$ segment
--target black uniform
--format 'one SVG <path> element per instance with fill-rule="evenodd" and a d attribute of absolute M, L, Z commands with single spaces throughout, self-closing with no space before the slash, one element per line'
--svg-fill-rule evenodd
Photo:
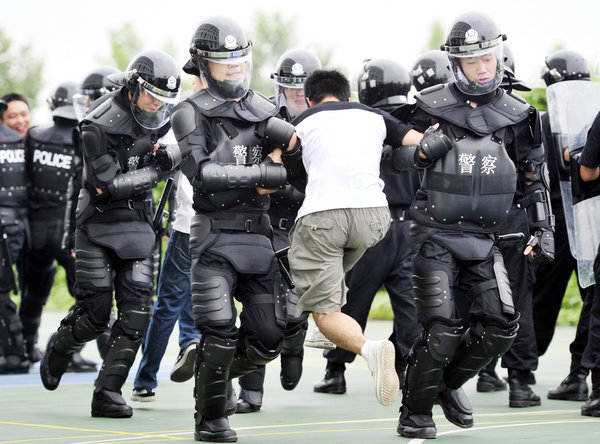
<path fill-rule="evenodd" d="M 429 414 L 442 382 L 450 389 L 458 389 L 494 357 L 502 355 L 508 350 L 516 336 L 518 313 L 513 304 L 509 281 L 500 251 L 493 238 L 508 216 L 515 196 L 519 200 L 545 188 L 540 177 L 531 178 L 533 185 L 525 186 L 525 174 L 544 162 L 537 110 L 518 98 L 498 89 L 489 94 L 486 102 L 482 96 L 478 108 L 472 108 L 464 95 L 452 84 L 430 88 L 417 95 L 417 108 L 411 120 L 417 130 L 423 130 L 439 121 L 441 130 L 454 140 L 454 149 L 426 173 L 411 209 L 413 245 L 413 277 L 417 315 L 424 330 L 417 340 L 410 355 L 402 406 L 417 414 Z M 470 327 L 464 331 L 453 300 L 469 300 Z M 519 219 L 518 228 L 527 228 L 524 213 Z M 516 188 L 517 172 L 520 184 Z"/>
<path fill-rule="evenodd" d="M 62 321 L 58 331 L 50 338 L 40 371 L 45 387 L 51 390 L 56 388 L 72 354 L 86 342 L 95 339 L 109 324 L 114 292 L 119 314 L 111 329 L 110 346 L 97 379 L 92 406 L 92 416 L 125 417 L 133 414 L 119 394 L 134 360 L 151 316 L 153 288 L 153 252 L 155 236 L 152 226 L 152 188 L 166 175 L 155 164 L 151 154 L 157 142 L 170 128 L 168 123 L 156 130 L 148 130 L 137 123 L 131 110 L 126 86 L 95 101 L 80 127 L 84 144 L 84 164 L 83 187 L 80 192 L 77 208 L 75 237 L 77 282 L 75 288 L 76 304 Z"/>
<path fill-rule="evenodd" d="M 2 170 L 0 177 L 0 228 L 2 237 L 0 241 L 2 246 L 1 255 L 2 261 L 0 271 L 0 373 L 28 373 L 30 363 L 27 358 L 23 339 L 21 322 L 17 313 L 17 308 L 10 298 L 10 291 L 17 291 L 16 280 L 13 273 L 12 266 L 19 258 L 24 248 L 27 230 L 27 199 L 25 150 L 21 135 L 17 132 L 4 125 L 0 125 L 0 166 Z"/>
<path fill-rule="evenodd" d="M 23 333 L 29 356 L 33 354 L 43 308 L 50 294 L 54 281 L 56 270 L 55 260 L 64 268 L 69 292 L 73 295 L 75 280 L 75 261 L 70 249 L 62 248 L 61 244 L 63 236 L 68 184 L 81 165 L 82 160 L 73 142 L 73 131 L 77 121 L 56 117 L 54 125 L 47 127 L 33 127 L 29 130 L 26 140 L 26 148 L 30 185 L 29 218 L 33 240 L 26 250 L 21 263 L 20 276 L 22 298 L 19 313 L 23 327 Z"/>
<path fill-rule="evenodd" d="M 197 356 L 195 372 L 196 425 L 213 420 L 225 421 L 225 403 L 228 380 L 249 373 L 276 358 L 282 347 L 283 330 L 286 324 L 285 292 L 278 269 L 271 238 L 271 224 L 267 212 L 271 197 L 257 193 L 256 186 L 274 189 L 286 183 L 285 169 L 280 165 L 263 162 L 268 151 L 261 130 L 267 120 L 276 114 L 276 108 L 268 99 L 250 90 L 241 101 L 221 100 L 214 97 L 206 90 L 200 90 L 173 109 L 172 123 L 183 159 L 182 170 L 194 185 L 193 206 L 196 212 L 192 220 L 190 242 L 193 311 L 196 325 L 203 335 Z M 240 314 L 241 326 L 237 329 L 234 297 L 245 306 Z M 269 183 L 264 182 L 267 175 L 272 178 Z"/>

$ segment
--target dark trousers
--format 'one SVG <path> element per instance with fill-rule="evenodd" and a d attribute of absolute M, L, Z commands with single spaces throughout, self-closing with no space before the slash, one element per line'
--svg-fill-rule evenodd
<path fill-rule="evenodd" d="M 600 245 L 598 251 L 594 264 L 594 272 L 595 284 L 593 288 L 593 298 L 587 298 L 592 300 L 589 321 L 589 333 L 587 346 L 583 355 L 582 364 L 583 367 L 591 370 L 600 370 Z"/>

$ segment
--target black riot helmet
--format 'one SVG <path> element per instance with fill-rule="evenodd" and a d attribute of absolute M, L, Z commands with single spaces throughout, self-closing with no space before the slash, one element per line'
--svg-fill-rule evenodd
<path fill-rule="evenodd" d="M 517 79 L 515 75 L 515 62 L 513 53 L 509 46 L 505 43 L 503 46 L 504 58 L 504 74 L 503 79 L 501 83 L 501 87 L 509 91 L 515 90 L 526 91 L 531 91 L 531 87 L 530 87 L 521 80 Z"/>
<path fill-rule="evenodd" d="M 453 76 L 449 64 L 448 56 L 444 51 L 438 50 L 430 50 L 419 56 L 416 61 L 411 72 L 413 85 L 418 92 L 434 85 L 447 83 L 453 80 Z"/>
<path fill-rule="evenodd" d="M 468 12 L 455 19 L 448 34 L 446 42 L 441 48 L 447 52 L 451 69 L 456 80 L 457 87 L 468 96 L 479 96 L 490 93 L 499 87 L 503 77 L 504 58 L 503 53 L 503 42 L 506 38 L 500 31 L 495 23 L 488 15 L 478 12 Z"/>
<path fill-rule="evenodd" d="M 321 62 L 317 56 L 312 52 L 305 49 L 298 48 L 289 50 L 283 53 L 277 62 L 275 70 L 271 75 L 275 85 L 275 98 L 278 109 L 285 107 L 291 118 L 294 118 L 302 112 L 307 109 L 308 106 L 305 100 L 304 91 L 304 84 L 307 78 L 312 72 L 322 68 Z"/>
<path fill-rule="evenodd" d="M 407 103 L 407 96 L 411 87 L 411 78 L 407 70 L 394 60 L 384 58 L 380 58 L 366 61 L 360 74 L 357 79 L 358 95 L 360 103 L 373 107 L 388 104 L 398 104 Z"/>
<path fill-rule="evenodd" d="M 575 51 L 569 50 L 559 50 L 547 56 L 545 60 L 545 68 L 542 74 L 542 78 L 548 87 L 554 83 L 566 80 L 590 80 L 590 71 L 587 63 L 584 57 Z"/>
<path fill-rule="evenodd" d="M 116 89 L 117 87 L 114 83 L 108 80 L 107 75 L 119 73 L 118 69 L 110 66 L 101 66 L 89 72 L 83 79 L 80 85 L 78 93 L 73 96 L 73 103 L 77 119 L 81 122 L 87 112 L 91 103 L 107 93 Z"/>
<path fill-rule="evenodd" d="M 115 74 L 107 76 L 109 80 L 118 83 L 125 84 L 131 96 L 131 107 L 133 115 L 137 122 L 145 128 L 153 130 L 164 126 L 169 120 L 171 111 L 179 99 L 181 81 L 179 68 L 171 56 L 160 50 L 147 50 L 138 54 L 132 59 L 120 81 L 115 79 L 120 75 Z"/>
<path fill-rule="evenodd" d="M 230 18 L 222 16 L 214 16 L 203 20 L 197 27 L 192 37 L 190 51 L 192 59 L 184 67 L 185 72 L 201 76 L 208 92 L 216 98 L 224 100 L 235 100 L 244 97 L 249 90 L 252 76 L 252 64 L 251 43 L 240 26 Z"/>
<path fill-rule="evenodd" d="M 70 120 L 77 120 L 77 119 L 73 105 L 73 96 L 78 92 L 78 85 L 76 82 L 66 81 L 68 82 L 63 82 L 56 86 L 51 95 L 47 100 L 54 119 L 57 117 Z"/>

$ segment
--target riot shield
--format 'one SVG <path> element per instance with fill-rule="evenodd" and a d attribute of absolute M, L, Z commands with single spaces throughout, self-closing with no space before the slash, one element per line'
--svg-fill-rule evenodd
<path fill-rule="evenodd" d="M 564 172 L 569 170 L 560 154 L 566 149 L 571 153 L 580 149 L 584 146 L 588 131 L 594 119 L 600 110 L 600 83 L 581 80 L 573 80 L 560 82 L 550 85 L 546 91 L 549 118 L 554 140 L 559 154 L 557 158 L 560 174 L 560 186 L 571 253 L 578 261 L 578 279 L 581 286 L 585 288 L 594 284 L 594 280 L 592 267 L 600 240 L 600 225 L 596 222 L 600 216 L 600 196 L 593 197 L 585 200 L 573 199 L 573 190 L 569 175 Z"/>

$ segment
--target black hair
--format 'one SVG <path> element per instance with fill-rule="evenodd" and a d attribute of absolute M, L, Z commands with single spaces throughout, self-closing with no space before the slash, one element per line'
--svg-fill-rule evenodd
<path fill-rule="evenodd" d="M 308 76 L 304 85 L 305 95 L 307 98 L 316 103 L 319 103 L 328 96 L 332 96 L 343 102 L 347 102 L 350 98 L 350 83 L 346 76 L 337 70 L 316 70 Z"/>
<path fill-rule="evenodd" d="M 29 109 L 29 104 L 27 100 L 23 95 L 16 93 L 5 93 L 0 99 L 0 119 L 4 120 L 4 113 L 7 109 L 10 102 L 15 101 L 23 101 Z"/>

